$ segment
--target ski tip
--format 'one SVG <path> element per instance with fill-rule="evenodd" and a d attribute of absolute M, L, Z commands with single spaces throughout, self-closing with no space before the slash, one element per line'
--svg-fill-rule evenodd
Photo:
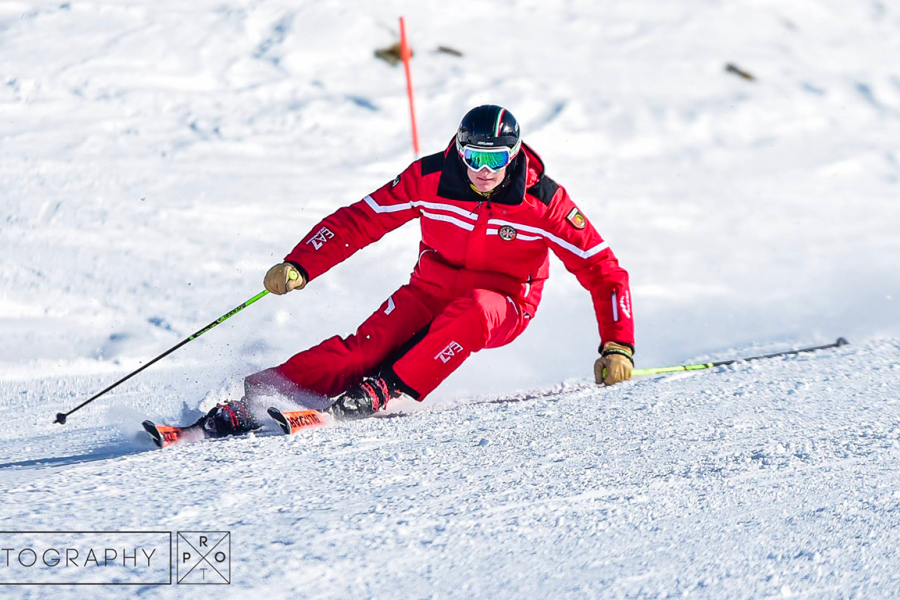
<path fill-rule="evenodd" d="M 156 445 L 161 448 L 163 444 L 162 443 L 162 437 L 159 431 L 156 426 L 151 420 L 146 420 L 141 423 L 144 429 L 151 437 Z"/>
<path fill-rule="evenodd" d="M 291 434 L 291 428 L 286 417 L 282 413 L 280 410 L 274 407 L 269 407 L 267 411 L 271 418 L 277 422 L 279 426 L 285 434 Z"/>
<path fill-rule="evenodd" d="M 151 421 L 147 420 L 142 423 L 143 428 L 149 433 L 158 447 L 165 448 L 181 441 L 188 435 L 191 430 L 179 427 L 163 425 L 158 425 Z M 202 434 L 199 438 L 191 435 L 189 441 L 193 441 L 196 439 L 202 439 Z"/>
<path fill-rule="evenodd" d="M 837 340 L 836 345 L 839 346 L 849 345 L 849 341 L 845 338 L 840 336 Z"/>

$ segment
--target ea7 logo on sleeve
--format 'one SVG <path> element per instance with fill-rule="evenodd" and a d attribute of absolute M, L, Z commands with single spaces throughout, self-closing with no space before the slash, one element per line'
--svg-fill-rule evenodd
<path fill-rule="evenodd" d="M 620 307 L 622 312 L 626 318 L 631 318 L 631 307 L 630 292 L 626 291 L 620 299 Z"/>
<path fill-rule="evenodd" d="M 446 364 L 455 356 L 463 351 L 463 347 L 455 341 L 452 341 L 437 355 L 433 358 L 436 360 L 440 359 L 442 363 Z"/>
<path fill-rule="evenodd" d="M 306 242 L 307 244 L 311 244 L 315 250 L 319 250 L 327 241 L 335 237 L 334 233 L 326 227 L 322 227 L 311 239 Z"/>
<path fill-rule="evenodd" d="M 625 318 L 631 319 L 631 305 L 630 292 L 626 290 L 624 294 L 620 297 L 616 291 L 613 291 L 611 297 L 612 302 L 613 320 L 617 323 L 620 319 L 619 315 L 621 311 Z"/>

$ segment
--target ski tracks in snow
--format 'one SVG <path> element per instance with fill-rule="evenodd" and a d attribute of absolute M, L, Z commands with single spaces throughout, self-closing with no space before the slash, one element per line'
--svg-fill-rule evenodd
<path fill-rule="evenodd" d="M 900 589 L 892 576 L 900 534 L 900 490 L 893 467 L 900 456 L 900 343 L 888 341 L 778 360 L 744 363 L 687 376 L 665 376 L 609 388 L 576 382 L 551 390 L 444 406 L 317 429 L 292 436 L 259 435 L 103 458 L 104 443 L 96 441 L 91 461 L 74 457 L 67 463 L 40 460 L 45 444 L 36 441 L 14 450 L 20 459 L 3 467 L 5 520 L 38 529 L 75 521 L 100 530 L 113 510 L 118 528 L 204 529 L 233 531 L 236 589 L 263 591 L 274 598 L 423 597 L 423 589 L 442 597 L 651 597 L 687 594 L 710 598 L 778 596 L 786 588 L 812 597 L 850 588 L 867 597 L 888 597 Z M 359 568 L 360 557 L 382 557 L 377 572 Z M 176 597 L 177 588 L 154 590 L 155 597 Z M 83 445 L 98 430 L 87 427 L 80 433 Z"/>

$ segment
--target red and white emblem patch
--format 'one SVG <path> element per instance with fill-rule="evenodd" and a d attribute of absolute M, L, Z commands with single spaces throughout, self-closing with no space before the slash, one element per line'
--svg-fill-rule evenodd
<path fill-rule="evenodd" d="M 514 240 L 517 236 L 517 231 L 512 227 L 507 225 L 502 227 L 498 230 L 498 234 L 501 239 L 505 241 L 510 241 Z"/>
<path fill-rule="evenodd" d="M 575 228 L 580 230 L 585 228 L 586 224 L 586 220 L 577 207 L 574 207 L 568 214 L 565 219 Z"/>

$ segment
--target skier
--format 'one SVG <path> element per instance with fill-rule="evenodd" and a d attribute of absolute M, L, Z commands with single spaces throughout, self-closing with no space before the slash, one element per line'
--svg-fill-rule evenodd
<path fill-rule="evenodd" d="M 592 297 L 602 343 L 593 369 L 597 383 L 614 384 L 630 378 L 633 365 L 634 335 L 628 274 L 565 189 L 545 174 L 543 161 L 521 138 L 520 127 L 511 112 L 499 106 L 485 105 L 470 110 L 461 121 L 456 135 L 445 150 L 415 161 L 395 179 L 359 201 L 336 211 L 313 227 L 284 260 L 267 271 L 264 282 L 268 292 L 280 295 L 302 288 L 351 255 L 414 218 L 420 218 L 422 237 L 419 254 L 408 284 L 399 288 L 349 337 L 334 336 L 274 367 L 246 377 L 244 398 L 214 408 L 201 420 L 210 435 L 231 435 L 259 428 L 254 401 L 262 395 L 275 393 L 308 400 L 311 393 L 322 398 L 322 408 L 340 419 L 371 415 L 404 394 L 421 401 L 466 360 L 471 353 L 508 344 L 521 335 L 535 315 L 549 271 L 548 249 L 553 251 Z"/>

